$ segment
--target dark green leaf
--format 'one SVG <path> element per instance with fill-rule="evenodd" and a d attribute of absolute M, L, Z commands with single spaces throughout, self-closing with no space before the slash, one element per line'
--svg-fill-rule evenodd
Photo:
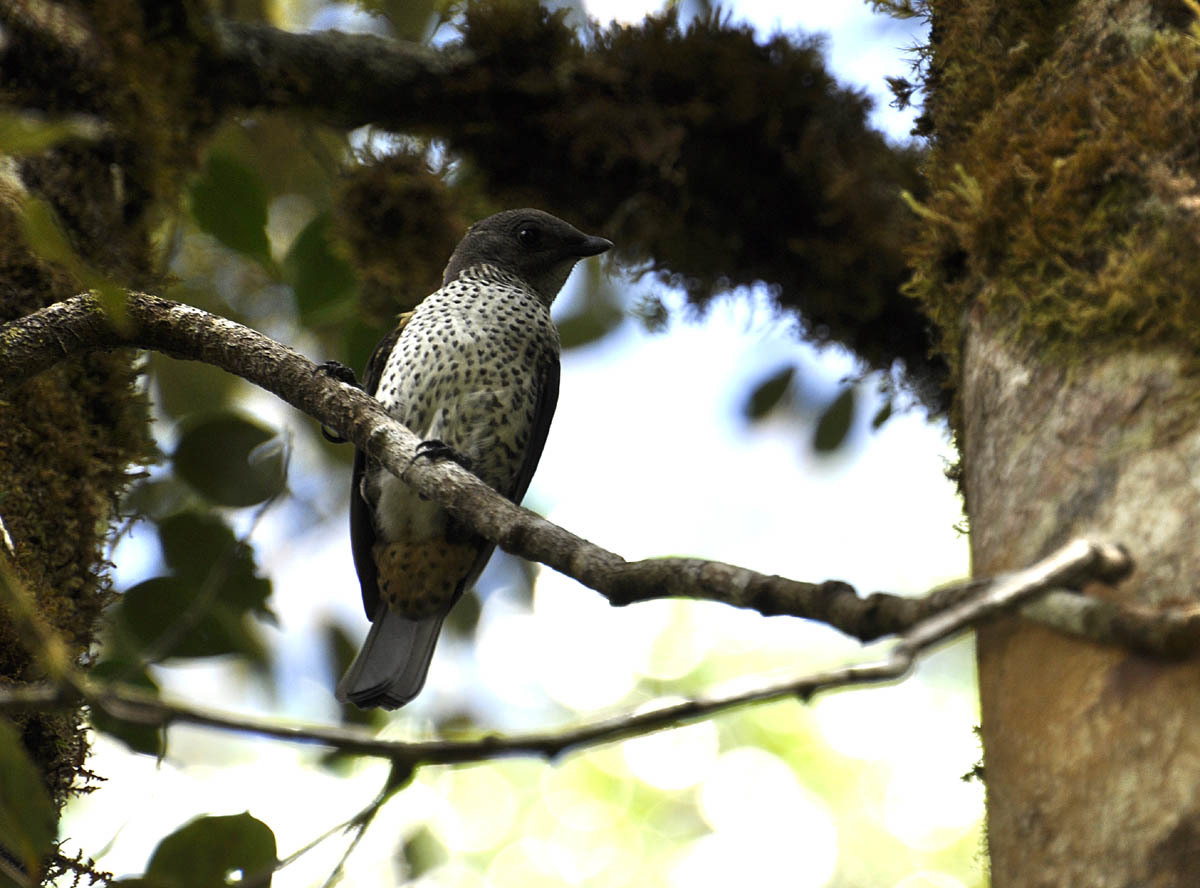
<path fill-rule="evenodd" d="M 878 430 L 891 417 L 894 407 L 893 401 L 889 398 L 880 408 L 876 413 L 872 420 L 872 428 Z"/>
<path fill-rule="evenodd" d="M 406 839 L 402 846 L 401 853 L 407 866 L 407 877 L 417 881 L 421 876 L 449 859 L 447 849 L 427 827 L 423 826 Z"/>
<path fill-rule="evenodd" d="M 98 707 L 93 707 L 90 713 L 90 721 L 94 728 L 117 738 L 135 752 L 161 757 L 165 749 L 163 731 L 160 727 L 114 718 Z M 93 678 L 108 681 L 115 681 L 157 694 L 159 688 L 143 668 L 115 660 L 107 660 L 95 665 L 89 672 Z"/>
<path fill-rule="evenodd" d="M 230 527 L 216 513 L 179 512 L 159 522 L 158 529 L 164 561 L 178 575 L 215 589 L 215 598 L 239 614 L 251 610 L 259 617 L 271 620 L 275 617 L 266 604 L 271 592 L 270 581 L 258 575 L 252 549 L 235 537 Z"/>
<path fill-rule="evenodd" d="M 184 511 L 160 520 L 157 528 L 164 561 L 173 572 L 194 582 L 205 582 L 213 579 L 218 571 L 225 574 L 235 571 L 252 573 L 254 569 L 252 550 L 235 536 L 231 527 L 218 515 L 208 512 Z"/>
<path fill-rule="evenodd" d="M 748 420 L 755 421 L 762 419 L 781 402 L 788 390 L 795 373 L 795 367 L 785 366 L 772 373 L 757 384 L 743 406 L 743 414 Z"/>
<path fill-rule="evenodd" d="M 87 268 L 74 249 L 63 229 L 54 210 L 48 202 L 41 198 L 31 197 L 22 202 L 19 220 L 20 228 L 31 249 L 41 258 L 61 265 L 81 277 L 87 276 Z"/>
<path fill-rule="evenodd" d="M 158 660 L 173 657 L 203 657 L 237 653 L 258 659 L 264 656 L 261 642 L 247 626 L 243 614 L 215 598 L 210 588 L 176 576 L 159 576 L 135 585 L 124 593 L 114 613 L 114 625 L 130 641 L 138 646 L 139 653 L 150 651 Z"/>
<path fill-rule="evenodd" d="M 238 377 L 216 367 L 201 362 L 173 360 L 157 353 L 152 353 L 149 362 L 152 377 L 157 389 L 157 402 L 167 414 L 179 418 L 194 412 L 197 404 L 214 405 L 228 402 L 233 391 L 240 383 Z"/>
<path fill-rule="evenodd" d="M 28 756 L 18 732 L 10 722 L 0 719 L 0 847 L 20 864 L 29 875 L 31 884 L 38 884 L 43 863 L 52 851 L 57 829 L 57 814 L 38 771 Z M 12 884 L 0 875 L 0 885 Z"/>
<path fill-rule="evenodd" d="M 277 436 L 273 430 L 232 412 L 223 412 L 185 423 L 179 443 L 172 457 L 176 473 L 212 502 L 219 505 L 242 507 L 259 503 L 279 493 L 284 487 L 284 460 L 281 452 L 264 452 L 259 446 Z"/>
<path fill-rule="evenodd" d="M 105 128 L 97 118 L 81 115 L 55 117 L 31 112 L 3 111 L 0 115 L 0 153 L 13 156 L 38 153 L 65 140 L 95 140 L 103 134 Z"/>
<path fill-rule="evenodd" d="M 368 11 L 383 14 L 391 24 L 396 37 L 411 41 L 420 41 L 425 37 L 435 8 L 434 0 L 357 0 L 357 5 Z"/>
<path fill-rule="evenodd" d="M 559 332 L 562 348 L 567 349 L 587 345 L 599 340 L 617 327 L 625 316 L 617 309 L 602 305 L 594 306 L 566 317 L 556 323 Z"/>
<path fill-rule="evenodd" d="M 310 322 L 315 314 L 330 304 L 351 297 L 355 291 L 357 283 L 353 268 L 344 258 L 332 249 L 330 236 L 331 218 L 330 213 L 322 213 L 312 220 L 296 238 L 284 260 L 284 271 L 286 279 L 293 288 L 302 321 Z"/>
<path fill-rule="evenodd" d="M 272 263 L 265 227 L 267 222 L 267 192 L 256 172 L 231 155 L 221 152 L 215 152 L 210 155 L 202 175 L 191 184 L 190 195 L 191 213 L 198 225 L 225 245 L 270 267 Z"/>
<path fill-rule="evenodd" d="M 844 442 L 851 427 L 855 412 L 857 395 L 855 387 L 851 386 L 842 391 L 825 410 L 820 418 L 815 432 L 813 446 L 816 451 L 828 453 L 840 447 Z"/>
<path fill-rule="evenodd" d="M 453 635 L 469 638 L 474 636 L 481 616 L 482 605 L 476 590 L 472 589 L 460 599 L 447 616 L 444 625 L 445 629 Z"/>
<path fill-rule="evenodd" d="M 160 841 L 152 856 L 145 875 L 147 883 L 174 888 L 219 888 L 234 885 L 239 881 L 252 881 L 255 885 L 270 886 L 272 872 L 278 863 L 275 836 L 268 826 L 247 812 L 239 815 L 199 817 Z"/>

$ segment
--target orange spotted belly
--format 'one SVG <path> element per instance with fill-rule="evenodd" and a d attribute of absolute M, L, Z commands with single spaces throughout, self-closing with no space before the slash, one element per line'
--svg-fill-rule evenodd
<path fill-rule="evenodd" d="M 454 543 L 435 539 L 413 542 L 382 542 L 372 548 L 378 574 L 378 586 L 381 596 L 393 610 L 410 619 L 419 620 L 445 612 L 455 600 L 479 553 L 479 546 L 466 543 Z"/>

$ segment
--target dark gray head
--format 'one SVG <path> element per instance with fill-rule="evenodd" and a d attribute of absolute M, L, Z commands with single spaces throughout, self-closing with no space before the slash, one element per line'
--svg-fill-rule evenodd
<path fill-rule="evenodd" d="M 487 264 L 520 278 L 538 292 L 548 304 L 554 299 L 577 261 L 582 258 L 603 253 L 612 247 L 611 241 L 600 237 L 587 236 L 566 222 L 544 211 L 528 208 L 504 211 L 473 224 L 455 250 L 444 272 L 443 284 L 449 283 L 470 267 Z"/>

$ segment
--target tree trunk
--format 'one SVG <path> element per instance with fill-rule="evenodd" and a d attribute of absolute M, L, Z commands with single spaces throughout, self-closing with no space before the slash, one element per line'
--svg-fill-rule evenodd
<path fill-rule="evenodd" d="M 955 422 L 977 576 L 1028 564 L 1076 534 L 1124 543 L 1137 563 L 1136 573 L 1116 590 L 1087 590 L 1152 607 L 1196 599 L 1200 518 L 1200 378 L 1195 355 L 1200 344 L 1200 162 L 1197 147 L 1200 47 L 1193 12 L 1183 4 L 1124 2 L 1041 4 L 937 2 L 933 6 L 926 127 L 935 144 L 928 169 L 935 194 L 919 209 L 929 225 L 917 249 L 913 292 L 939 320 L 959 385 Z M 1171 886 L 1200 885 L 1200 661 L 1173 662 L 1074 640 L 1011 617 L 979 632 L 978 650 L 990 858 L 993 888 Z"/>
<path fill-rule="evenodd" d="M 993 886 L 1195 886 L 1200 879 L 1200 662 L 1173 663 L 1070 639 L 1012 618 L 979 633 L 978 649 Z M 1198 396 L 1196 380 L 1180 374 L 1181 358 L 1168 352 L 1131 353 L 1063 368 L 1003 342 L 1003 336 L 980 320 L 971 324 L 964 360 L 964 453 L 975 571 L 984 575 L 1027 563 L 1076 534 L 1124 542 L 1137 557 L 1137 572 L 1119 589 L 1122 597 L 1151 604 L 1189 598 L 1200 570 L 1195 528 L 1200 527 L 1200 486 L 1193 478 L 1200 450 L 1200 428 L 1170 429 L 1176 405 Z"/>

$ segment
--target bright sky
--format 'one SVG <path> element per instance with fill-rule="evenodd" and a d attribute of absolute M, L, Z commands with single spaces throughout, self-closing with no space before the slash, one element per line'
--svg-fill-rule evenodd
<path fill-rule="evenodd" d="M 793 418 L 748 426 L 740 417 L 740 404 L 754 383 L 786 361 L 805 367 L 807 384 L 831 397 L 854 363 L 836 349 L 815 354 L 753 295 L 719 303 L 699 324 L 674 311 L 667 331 L 653 335 L 631 320 L 597 345 L 565 354 L 559 411 L 526 504 L 573 531 L 629 558 L 674 554 L 702 556 L 805 580 L 845 579 L 861 590 L 915 593 L 968 572 L 966 541 L 954 531 L 961 505 L 943 470 L 953 457 L 944 429 L 908 413 L 871 432 L 866 406 L 854 444 L 831 459 L 814 457 Z M 640 884 L 600 851 L 630 837 L 603 838 L 629 800 L 600 800 L 578 787 L 618 774 L 666 790 L 694 789 L 709 834 L 687 846 L 666 876 L 672 886 L 825 885 L 839 866 L 837 814 L 778 757 L 762 748 L 721 745 L 713 722 L 612 747 L 549 769 L 530 763 L 430 772 L 385 808 L 350 861 L 345 885 L 393 885 L 395 837 L 427 821 L 455 853 L 495 852 L 487 885 Z M 721 607 L 662 602 L 615 610 L 573 582 L 544 570 L 537 581 L 532 615 L 498 593 L 487 600 L 475 651 L 440 646 L 423 697 L 394 718 L 384 735 L 407 736 L 426 730 L 429 713 L 482 699 L 497 730 L 544 728 L 557 723 L 563 710 L 612 713 L 642 676 L 671 680 L 706 662 L 793 674 L 861 658 L 858 646 L 816 626 Z M 383 780 L 379 764 L 356 765 L 350 777 L 312 769 L 313 751 L 194 730 L 172 730 L 170 759 L 159 765 L 99 737 L 92 767 L 110 782 L 71 806 L 62 831 L 116 874 L 141 871 L 157 838 L 200 813 L 235 813 L 249 808 L 274 829 L 286 855 L 367 802 Z M 957 780 L 979 757 L 970 729 L 978 717 L 969 687 L 941 679 L 973 669 L 969 642 L 938 651 L 921 669 L 927 680 L 820 698 L 811 709 L 826 744 L 876 775 L 871 816 L 912 849 L 936 850 L 962 837 L 981 817 L 980 791 Z M 265 526 L 254 542 L 273 580 L 281 630 L 272 636 L 289 686 L 281 699 L 267 700 L 228 670 L 205 665 L 172 671 L 165 684 L 182 697 L 222 708 L 325 721 L 336 717 L 323 663 L 311 662 L 317 626 L 328 614 L 365 633 L 343 513 L 298 539 L 290 526 Z M 762 29 L 824 31 L 838 78 L 865 87 L 877 96 L 874 122 L 903 139 L 913 116 L 890 109 L 882 77 L 905 73 L 915 25 L 873 16 L 865 3 L 743 0 L 732 8 Z M 321 884 L 342 845 L 332 841 L 277 875 L 276 886 Z M 638 19 L 649 8 L 640 0 L 591 0 L 588 12 L 600 18 Z M 476 874 L 451 863 L 422 885 L 480 885 Z M 907 876 L 903 888 L 962 886 L 945 872 Z M 122 578 L 135 578 L 145 567 L 134 545 L 117 551 Z M 535 790 L 542 803 L 514 836 L 512 818 Z M 281 424 L 294 419 L 264 395 L 253 408 Z M 826 836 L 800 858 L 788 837 Z M 317 468 L 301 450 L 293 462 L 294 477 Z M 810 718 L 792 704 L 780 719 Z M 569 288 L 555 313 L 570 309 Z"/>

